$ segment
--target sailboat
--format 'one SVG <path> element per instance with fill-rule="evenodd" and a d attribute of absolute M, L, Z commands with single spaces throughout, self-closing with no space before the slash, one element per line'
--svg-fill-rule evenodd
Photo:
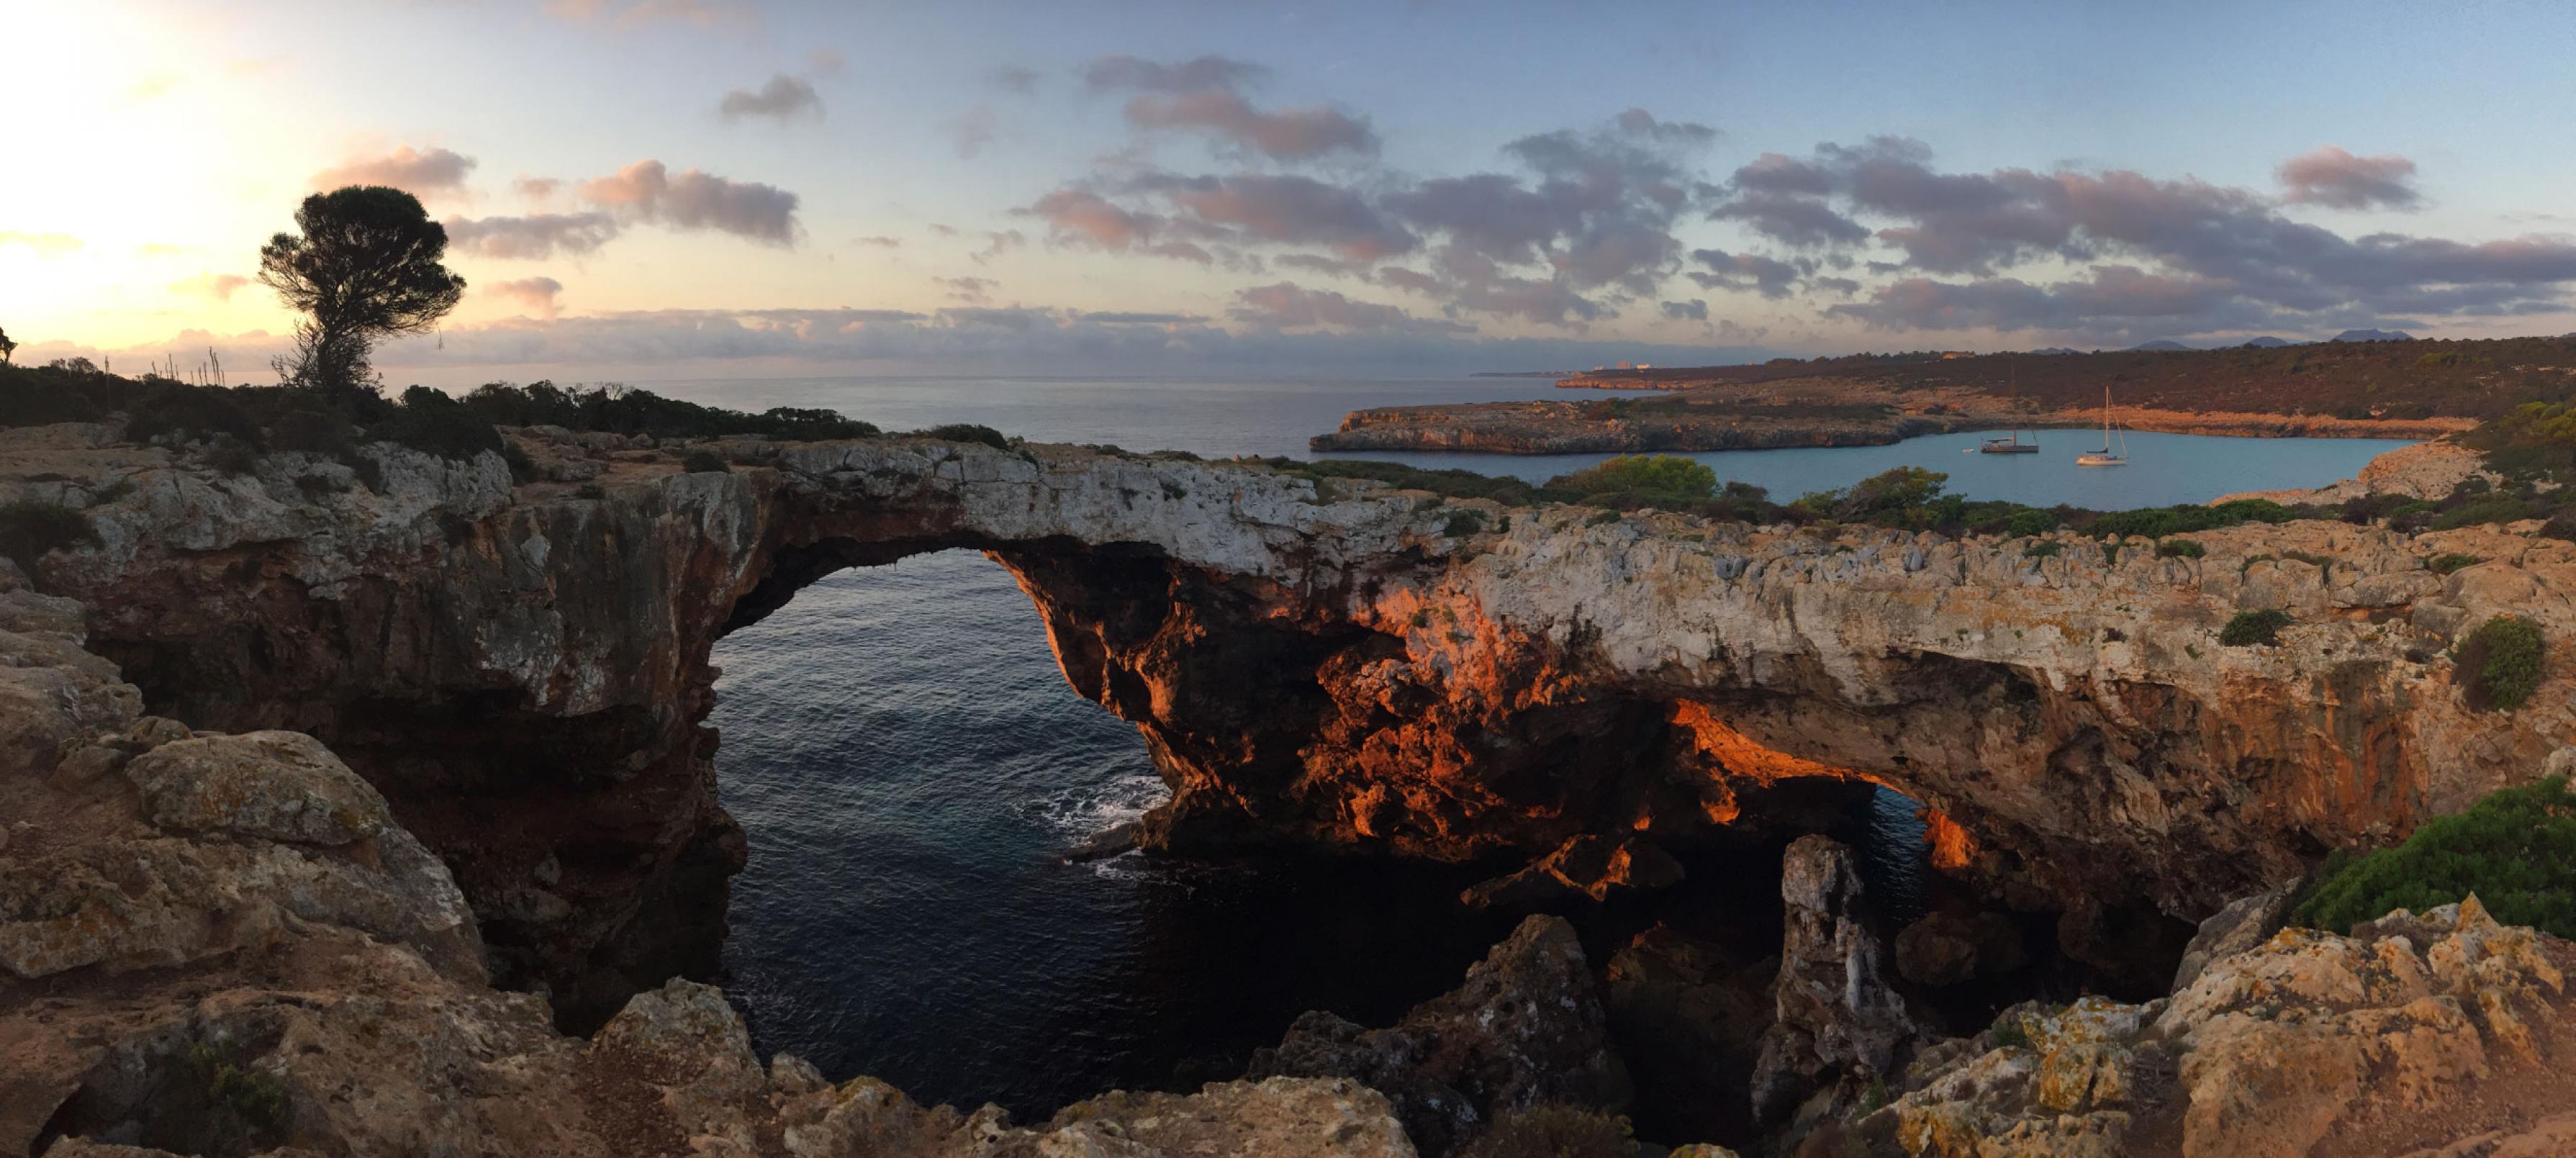
<path fill-rule="evenodd" d="M 1990 437 L 1984 440 L 1977 450 L 1985 454 L 2035 454 L 2040 451 L 2036 441 L 2024 443 L 2019 440 L 2019 427 L 2017 419 L 2009 437 L 2000 438 Z M 2017 384 L 2017 374 L 2011 374 L 2008 378 L 2007 396 L 2014 395 Z M 2017 361 L 2011 364 L 2017 372 Z"/>
<path fill-rule="evenodd" d="M 2117 431 L 2118 447 L 2116 454 L 2112 448 L 2115 436 L 2115 428 L 2112 420 L 2110 391 L 2106 384 L 2104 411 L 2104 445 L 2100 451 L 2080 454 L 2075 461 L 2081 467 L 2093 467 L 2125 465 L 2128 460 L 2125 445 L 2125 431 Z"/>

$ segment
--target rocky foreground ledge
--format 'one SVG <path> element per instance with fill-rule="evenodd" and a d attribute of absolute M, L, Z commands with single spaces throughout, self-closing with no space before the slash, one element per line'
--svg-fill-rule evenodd
<path fill-rule="evenodd" d="M 283 452 L 227 475 L 193 451 L 117 442 L 109 427 L 54 427 L 8 433 L 0 490 L 82 509 L 97 541 L 43 556 L 39 588 L 88 607 L 89 648 L 115 663 L 153 710 L 195 728 L 292 729 L 318 737 L 384 796 L 393 816 L 455 873 L 503 980 L 545 986 L 567 1025 L 594 1026 L 671 975 L 712 976 L 742 836 L 717 804 L 710 729 L 714 640 L 836 569 L 942 548 L 988 550 L 1030 593 L 1071 686 L 1137 724 L 1174 797 L 1143 826 L 1144 843 L 1176 851 L 1319 849 L 1541 860 L 1592 838 L 1680 847 L 1813 829 L 1876 784 L 1905 792 L 1931 809 L 1937 862 L 2000 906 L 2059 915 L 2067 952 L 2108 969 L 2175 950 L 2191 922 L 2227 900 L 2293 878 L 2328 849 L 2388 842 L 2426 820 L 2535 775 L 2576 729 L 2564 665 L 2508 714 L 2467 704 L 2452 645 L 2493 614 L 2514 613 L 2539 626 L 2554 656 L 2576 654 L 2576 545 L 2531 536 L 2527 526 L 2406 535 L 2337 523 L 2249 525 L 2190 536 L 2202 553 L 2047 535 L 2033 541 L 1713 523 L 1681 514 L 1512 509 L 1258 467 L 1036 446 L 880 440 L 828 444 L 724 443 L 731 471 L 684 472 L 674 451 L 610 435 L 523 431 L 530 481 L 515 483 L 500 455 L 440 459 L 377 443 L 368 477 L 319 455 Z M 2289 615 L 2277 646 L 2222 646 L 2219 630 L 2236 612 L 2275 608 Z M 2117 927 L 2150 919 L 2174 944 L 2141 954 Z"/>
<path fill-rule="evenodd" d="M 2576 1023 L 2565 983 L 2576 945 L 2495 923 L 2474 900 L 2418 916 L 2399 911 L 2343 936 L 2280 927 L 2286 893 L 2253 896 L 2206 921 L 2171 996 L 2136 1006 L 2100 1000 L 2013 1009 L 1982 1034 L 1945 1040 L 1911 1010 L 1873 935 L 1850 852 L 1818 836 L 1793 844 L 1782 877 L 1789 927 L 1764 1004 L 1713 1017 L 1722 999 L 1654 964 L 1656 932 L 1623 951 L 1601 986 L 1564 921 L 1533 916 L 1451 992 L 1382 1029 L 1310 1012 L 1241 1079 L 1187 1093 L 1111 1092 L 1023 1128 L 995 1109 L 926 1108 L 867 1076 L 835 1083 L 786 1053 L 760 1063 L 740 1019 L 715 989 L 676 978 L 637 995 L 588 1040 L 559 1033 L 544 998 L 491 986 L 478 933 L 453 879 L 389 813 L 385 800 L 326 748 L 300 732 L 215 733 L 142 713 L 139 691 L 84 647 L 80 606 L 27 590 L 0 568 L 0 756 L 0 992 L 0 1153 L 85 1158 L 359 1155 L 786 1156 L 790 1158 L 1260 1158 L 1446 1155 L 1532 1111 L 1613 1114 L 1630 1104 L 1634 1028 L 1762 1039 L 1749 1095 L 1779 1153 L 1972 1157 L 2143 1154 L 2456 1158 L 2560 1154 L 2576 1139 Z M 1693 1144 L 1671 1158 L 1730 1158 L 1733 1150 Z M 1703 1098 L 1746 1098 L 1744 1086 L 1707 1083 Z"/>
<path fill-rule="evenodd" d="M 2510 526 L 2412 536 L 2317 522 L 2200 533 L 2201 556 L 2050 536 L 2034 542 L 1715 524 L 1677 515 L 1505 509 L 1184 459 L 914 441 L 726 446 L 735 469 L 683 474 L 669 449 L 548 430 L 516 433 L 534 480 L 516 483 L 498 454 L 459 462 L 373 445 L 368 476 L 312 454 L 267 455 L 246 475 L 89 426 L 7 433 L 0 493 L 79 508 L 96 538 L 0 578 L 0 1150 L 83 1154 L 82 1137 L 196 1153 L 1223 1154 L 1407 1154 L 1469 1100 L 1477 1118 L 1557 1098 L 1615 1110 L 1625 1076 L 1595 1027 L 1677 1031 L 1691 1010 L 1744 1010 L 1701 1046 L 1749 1061 L 1763 1119 L 1917 1153 L 2305 1153 L 2514 1152 L 2562 1100 L 2565 944 L 2481 924 L 2471 906 L 2343 939 L 2296 932 L 2201 944 L 2187 992 L 2076 1033 L 2051 1009 L 1946 1048 L 1877 964 L 1844 872 L 1812 843 L 1783 876 L 1791 929 L 1778 982 L 1749 1004 L 1651 932 L 1611 961 L 1608 1010 L 1585 1014 L 1589 988 L 1479 984 L 1380 1031 L 1309 1018 L 1252 1078 L 1187 1094 L 1106 1095 L 1036 1127 L 914 1105 L 866 1078 L 831 1085 L 791 1058 L 760 1065 L 718 994 L 682 980 L 713 955 L 740 836 L 715 804 L 706 658 L 714 639 L 833 569 L 959 545 L 985 549 L 1022 578 L 1074 686 L 1137 723 L 1176 794 L 1145 838 L 1171 850 L 1293 844 L 1455 857 L 1510 850 L 1561 868 L 1584 839 L 1673 843 L 1800 827 L 1870 782 L 1901 788 L 1933 808 L 1937 863 L 2021 912 L 2056 912 L 2070 954 L 2120 955 L 2088 913 L 2130 903 L 2188 920 L 2296 876 L 2321 849 L 2383 841 L 2540 771 L 2573 729 L 2563 676 L 2510 715 L 2468 708 L 2446 645 L 2497 611 L 2532 619 L 2562 657 L 2576 629 L 2576 550 Z M 1486 964 L 1513 977 L 1590 978 L 1541 922 Z M 2278 647 L 2219 646 L 2217 626 L 2248 607 L 2289 612 Z M 1497 1023 L 1568 1051 L 1548 1058 L 1455 1028 Z"/>

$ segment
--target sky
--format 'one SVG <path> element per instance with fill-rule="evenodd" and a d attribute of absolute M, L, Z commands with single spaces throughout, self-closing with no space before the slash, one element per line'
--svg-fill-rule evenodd
<path fill-rule="evenodd" d="M 2576 331 L 2576 155 L 2547 130 L 2576 100 L 2576 14 L 2548 5 L 2199 4 L 1239 3 L 801 3 L 790 0 L 87 0 L 14 6 L 0 79 L 11 171 L 0 183 L 0 323 L 30 361 L 77 355 L 258 377 L 296 321 L 255 278 L 258 248 L 311 192 L 357 182 L 409 189 L 446 228 L 467 296 L 435 335 L 388 342 L 375 359 L 391 382 L 769 377 L 818 374 L 1353 375 L 1568 369 L 1627 359 L 1673 364 L 1884 350 L 2124 346 L 2159 337 L 2204 345 L 2377 327 L 2458 338 Z"/>

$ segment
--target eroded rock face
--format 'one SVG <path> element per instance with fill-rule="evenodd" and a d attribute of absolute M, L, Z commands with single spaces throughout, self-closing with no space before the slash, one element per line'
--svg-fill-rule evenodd
<path fill-rule="evenodd" d="M 1392 1027 L 1368 1030 L 1327 1012 L 1311 1011 L 1299 1017 L 1279 1046 L 1257 1052 L 1249 1076 L 1273 1080 L 1282 1076 L 1350 1079 L 1386 1093 L 1408 1133 L 1427 1155 L 1449 1155 L 1509 1111 L 1561 1104 L 1616 1114 L 1627 1107 L 1632 1094 L 1627 1068 L 1609 1041 L 1605 1017 L 1573 928 L 1561 918 L 1534 915 L 1469 971 L 1463 987 L 1418 1006 Z"/>
<path fill-rule="evenodd" d="M 1901 1096 L 1860 1125 L 1912 1155 L 2117 1155 L 2144 1138 L 2177 1138 L 2184 1156 L 2279 1158 L 2327 1153 L 2360 1157 L 2416 1153 L 2547 1152 L 2576 1086 L 2564 1053 L 2575 1040 L 2565 977 L 2576 947 L 2525 928 L 2500 927 L 2474 899 L 2417 917 L 2401 910 L 2346 937 L 2295 927 L 2209 964 L 2169 998 L 2133 1006 L 2090 997 L 2062 1009 L 2019 1007 L 1975 1040 L 1929 1050 L 1898 1087 Z"/>
<path fill-rule="evenodd" d="M 544 999 L 488 984 L 475 922 L 448 870 L 385 812 L 384 802 L 321 743 L 296 733 L 202 734 L 137 712 L 141 696 L 81 645 L 79 608 L 12 589 L 15 574 L 0 572 L 0 667 L 50 696 L 0 702 L 0 733 L 43 738 L 0 765 L 0 1155 L 118 1158 L 439 1154 L 496 1158 L 791 1155 L 795 1158 L 1054 1158 L 1059 1155 L 1409 1158 L 1414 1152 L 1384 1097 L 1351 1081 L 1292 1079 L 1214 1085 L 1194 1094 L 1105 1094 L 1032 1129 L 1013 1126 L 999 1110 L 923 1109 L 869 1078 L 835 1086 L 788 1054 L 759 1064 L 742 1021 L 714 988 L 675 979 L 635 996 L 588 1042 L 559 1033 Z"/>
<path fill-rule="evenodd" d="M 251 477 L 219 476 L 155 448 L 81 446 L 28 459 L 49 477 L 0 474 L 0 497 L 42 489 L 78 504 L 125 480 L 133 492 L 91 510 L 102 545 L 42 560 L 39 579 L 92 605 L 96 646 L 140 685 L 152 710 L 204 728 L 301 730 L 326 742 L 454 870 L 511 980 L 546 985 L 570 1024 L 592 1025 L 669 975 L 711 973 L 742 840 L 714 797 L 710 647 L 823 573 L 947 546 L 990 549 L 1032 595 L 1071 685 L 1137 724 L 1175 797 L 1142 826 L 1142 844 L 1174 850 L 1290 845 L 1460 858 L 1503 852 L 1536 858 L 1576 837 L 1634 833 L 1670 849 L 1768 825 L 1809 831 L 1876 781 L 1932 807 L 1943 865 L 2024 908 L 2145 906 L 2194 921 L 2240 893 L 2290 878 L 2318 848 L 2383 840 L 2522 779 L 2576 727 L 2576 709 L 2555 681 L 2512 715 L 2470 712 L 2454 686 L 2446 645 L 2498 611 L 2530 615 L 2555 642 L 2576 642 L 2576 546 L 2486 528 L 2409 537 L 2331 523 L 2249 526 L 2199 535 L 2200 559 L 2069 539 L 2044 558 L 2020 541 L 1711 524 L 1683 516 L 1488 509 L 1484 532 L 1446 534 L 1448 510 L 1355 484 L 1332 489 L 1252 466 L 899 440 L 801 445 L 729 443 L 734 472 L 678 473 L 675 453 L 525 434 L 558 481 L 513 487 L 497 455 L 466 464 L 375 446 L 381 492 L 312 455 L 269 455 Z M 2216 631 L 2239 608 L 2286 608 L 2297 621 L 2277 648 L 2221 648 Z M 0 743 L 46 764 L 73 758 L 52 715 Z M 22 674 L 0 678 L 0 697 L 55 698 Z M 2425 560 L 2452 552 L 2488 561 L 2442 577 Z M 2078 956 L 2104 922 L 2075 923 Z"/>
<path fill-rule="evenodd" d="M 1750 1092 L 1756 1119 L 1775 1124 L 1786 1122 L 1806 1102 L 1821 1095 L 1839 1100 L 1843 1088 L 1854 1090 L 1899 1071 L 1919 1047 L 1937 1036 L 1895 991 L 1883 944 L 1868 924 L 1861 880 L 1850 849 L 1824 836 L 1809 836 L 1792 843 L 1784 857 L 1782 887 L 1785 925 L 1780 971 L 1774 986 L 1775 1018 L 1763 1041 Z"/>

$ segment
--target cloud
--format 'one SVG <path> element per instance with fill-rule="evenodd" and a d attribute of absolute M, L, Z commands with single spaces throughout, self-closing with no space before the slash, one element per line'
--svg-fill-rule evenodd
<path fill-rule="evenodd" d="M 1232 149 L 1281 161 L 1309 160 L 1337 153 L 1372 155 L 1378 150 L 1379 141 L 1366 119 L 1326 106 L 1269 110 L 1258 109 L 1243 94 L 1242 89 L 1265 78 L 1266 71 L 1250 63 L 1217 56 L 1203 56 L 1190 61 L 1167 63 L 1123 55 L 1098 58 L 1084 68 L 1084 81 L 1092 92 L 1135 91 L 1123 110 L 1127 121 L 1140 130 L 1202 131 Z"/>
<path fill-rule="evenodd" d="M 2327 145 L 2284 162 L 2276 172 L 2287 201 L 2350 210 L 2381 208 L 2405 210 L 2420 207 L 2421 196 L 2411 183 L 2417 168 L 2411 160 L 2395 154 L 2360 157 L 2334 145 Z"/>
<path fill-rule="evenodd" d="M 1875 244 L 1896 260 L 1868 262 L 1869 269 L 1901 276 L 1826 314 L 1895 329 L 2038 328 L 2110 339 L 2145 331 L 2174 334 L 2367 324 L 2396 313 L 2424 316 L 2502 316 L 2563 309 L 2566 284 L 2576 281 L 2576 240 L 2540 234 L 2474 243 L 2382 232 L 2353 238 L 2281 215 L 2281 202 L 2259 192 L 2190 179 L 2162 180 L 2132 170 L 2024 169 L 1946 173 L 1933 167 L 1930 147 L 1907 138 L 1877 137 L 1856 145 L 1823 144 L 1806 160 L 1767 155 L 1737 172 L 1717 216 L 1743 220 L 1758 234 L 1841 261 Z M 2396 157 L 2356 158 L 2320 150 L 2283 167 L 2292 194 L 2327 204 L 2393 206 L 2411 198 L 2411 165 Z M 1781 228 L 1770 209 L 1781 204 L 1841 224 L 1829 229 Z M 2087 272 L 2080 277 L 2058 275 L 2069 264 Z M 1818 280 L 1818 287 L 1861 289 Z"/>
<path fill-rule="evenodd" d="M 758 24 L 758 11 L 748 3 L 710 0 L 543 0 L 542 7 L 549 14 L 573 23 L 609 22 L 620 28 L 634 28 L 660 22 L 682 23 L 704 28 L 728 24 L 749 26 Z"/>
<path fill-rule="evenodd" d="M 388 186 L 423 196 L 462 191 L 468 172 L 476 166 L 475 160 L 443 147 L 420 151 L 406 144 L 383 156 L 351 158 L 340 165 L 314 174 L 311 180 L 313 188 L 327 190 L 352 185 Z"/>
<path fill-rule="evenodd" d="M 944 122 L 942 127 L 950 137 L 957 156 L 972 160 L 997 139 L 999 129 L 997 116 L 989 106 L 979 104 Z"/>
<path fill-rule="evenodd" d="M 986 244 L 976 252 L 970 255 L 970 259 L 979 264 L 985 264 L 1011 250 L 1023 247 L 1026 243 L 1026 236 L 1018 230 L 986 231 L 983 235 Z"/>
<path fill-rule="evenodd" d="M 1172 93 L 1228 91 L 1266 79 L 1267 70 L 1254 63 L 1208 54 L 1187 61 L 1168 63 L 1148 60 L 1131 55 L 1119 54 L 1096 58 L 1082 67 L 1083 82 L 1095 92 L 1126 90 Z"/>
<path fill-rule="evenodd" d="M 235 292 L 251 284 L 251 279 L 240 275 L 208 273 L 170 284 L 169 288 L 172 292 L 209 297 L 215 300 L 229 302 Z"/>
<path fill-rule="evenodd" d="M 823 107 L 818 94 L 810 83 L 800 78 L 784 74 L 772 76 L 757 92 L 744 89 L 732 89 L 721 100 L 718 111 L 725 120 L 735 121 L 750 117 L 766 117 L 784 123 L 802 115 L 810 115 L 820 120 L 823 114 Z"/>
<path fill-rule="evenodd" d="M 893 236 L 873 235 L 856 237 L 851 240 L 853 244 L 891 249 L 900 247 L 902 243 L 901 239 Z"/>
<path fill-rule="evenodd" d="M 492 283 L 481 288 L 485 295 L 515 302 L 525 309 L 547 318 L 558 317 L 560 307 L 558 299 L 563 287 L 558 280 L 545 275 Z"/>
<path fill-rule="evenodd" d="M 540 202 L 548 201 L 559 191 L 564 183 L 559 179 L 521 176 L 512 182 L 513 191 L 527 199 Z"/>
<path fill-rule="evenodd" d="M 1662 301 L 1659 308 L 1667 319 L 1705 322 L 1709 320 L 1709 311 L 1706 301 L 1702 299 L 1691 299 L 1686 301 Z"/>
<path fill-rule="evenodd" d="M 77 238 L 67 234 L 55 233 L 31 233 L 0 230 L 0 247 L 15 245 L 31 249 L 39 256 L 50 257 L 74 252 L 82 248 L 82 242 Z"/>
<path fill-rule="evenodd" d="M 1785 298 L 1791 291 L 1799 273 L 1796 267 L 1779 260 L 1758 255 L 1728 252 L 1712 249 L 1698 249 L 1691 252 L 1691 258 L 1705 269 L 1687 274 L 1689 279 L 1704 289 L 1753 289 L 1768 299 Z"/>
<path fill-rule="evenodd" d="M 800 201 L 795 193 L 757 182 L 737 182 L 690 168 L 673 177 L 659 160 L 643 160 L 627 166 L 613 176 L 584 182 L 579 192 L 582 199 L 631 221 L 663 224 L 683 230 L 713 230 L 783 247 L 792 245 L 799 227 L 795 216 Z"/>
<path fill-rule="evenodd" d="M 498 259 L 543 259 L 561 255 L 578 256 L 593 252 L 620 234 L 622 227 L 614 217 L 601 211 L 564 214 L 543 214 L 472 219 L 452 216 L 443 222 L 452 248 L 461 253 Z"/>
<path fill-rule="evenodd" d="M 1354 300 L 1338 292 L 1306 289 L 1288 281 L 1240 290 L 1236 295 L 1237 304 L 1228 314 L 1237 320 L 1279 329 L 1321 328 L 1354 333 L 1472 333 L 1475 327 L 1447 321 L 1417 318 L 1397 306 Z"/>
<path fill-rule="evenodd" d="M 991 279 L 972 276 L 953 277 L 936 277 L 932 280 L 946 289 L 948 296 L 955 300 L 976 305 L 988 304 L 991 292 L 999 284 Z"/>
<path fill-rule="evenodd" d="M 992 69 L 986 76 L 987 85 L 997 90 L 1021 96 L 1034 95 L 1040 76 L 1035 70 L 1018 66 L 1002 66 Z"/>
<path fill-rule="evenodd" d="M 1160 95 L 1139 95 L 1126 104 L 1125 115 L 1130 123 L 1143 129 L 1198 129 L 1276 160 L 1305 160 L 1337 152 L 1373 154 L 1380 143 L 1367 121 L 1328 107 L 1295 108 L 1264 112 L 1233 92 L 1215 91 Z"/>
<path fill-rule="evenodd" d="M 1413 250 L 1419 243 L 1417 238 L 1355 191 L 1299 175 L 1238 174 L 1233 176 L 1189 178 L 1157 177 L 1146 182 L 1179 210 L 1181 222 L 1206 236 L 1256 240 L 1267 243 L 1326 247 L 1349 261 L 1373 260 Z"/>
<path fill-rule="evenodd" d="M 1133 312 L 1108 311 L 1104 312 L 1083 312 L 1072 315 L 1075 320 L 1088 323 L 1123 325 L 1180 325 L 1205 323 L 1208 319 L 1200 315 L 1175 313 Z"/>

